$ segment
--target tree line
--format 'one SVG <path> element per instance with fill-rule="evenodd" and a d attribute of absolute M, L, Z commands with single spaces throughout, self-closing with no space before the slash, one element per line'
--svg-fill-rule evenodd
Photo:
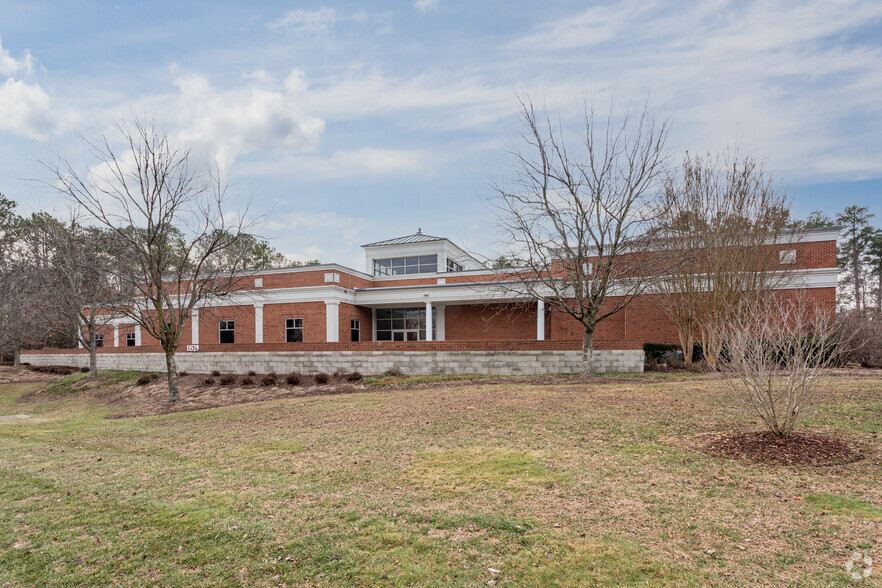
<path fill-rule="evenodd" d="M 62 194 L 71 209 L 67 217 L 55 217 L 46 212 L 18 215 L 16 202 L 0 194 L 0 351 L 19 363 L 21 349 L 45 346 L 62 347 L 82 346 L 89 352 L 91 376 L 97 375 L 97 347 L 104 342 L 99 336 L 112 320 L 122 317 L 159 341 L 166 355 L 170 401 L 177 401 L 177 372 L 174 358 L 182 333 L 182 326 L 195 309 L 236 289 L 243 271 L 308 264 L 294 262 L 252 232 L 247 209 L 231 210 L 227 184 L 215 168 L 195 165 L 188 149 L 171 143 L 164 132 L 135 118 L 128 126 L 116 126 L 113 139 L 102 134 L 99 143 L 83 140 L 91 155 L 103 166 L 97 173 L 94 164 L 84 172 L 71 161 L 62 159 L 44 163 L 53 180 L 44 182 Z"/>

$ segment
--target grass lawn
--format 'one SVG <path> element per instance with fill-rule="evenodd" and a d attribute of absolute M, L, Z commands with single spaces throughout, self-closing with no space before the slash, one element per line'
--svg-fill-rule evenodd
<path fill-rule="evenodd" d="M 701 433 L 757 429 L 712 377 L 668 374 L 599 378 L 584 383 L 571 378 L 428 381 L 399 385 L 383 380 L 367 382 L 359 393 L 306 396 L 139 418 L 109 418 L 137 400 L 138 388 L 102 401 L 100 386 L 125 389 L 138 374 L 105 372 L 99 387 L 83 387 L 75 375 L 59 382 L 18 370 L 18 377 L 0 384 L 0 415 L 26 415 L 30 418 L 0 418 L 0 586 L 102 585 L 417 586 L 561 586 L 854 585 L 843 567 L 855 551 L 874 557 L 878 569 L 863 585 L 877 585 L 882 575 L 882 376 L 856 372 L 830 378 L 826 402 L 804 428 L 845 438 L 862 448 L 867 458 L 854 463 L 818 468 L 758 464 L 709 456 L 698 449 L 696 438 Z"/>

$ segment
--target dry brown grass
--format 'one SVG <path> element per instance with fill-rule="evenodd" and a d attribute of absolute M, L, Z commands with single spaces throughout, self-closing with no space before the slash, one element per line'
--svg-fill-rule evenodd
<path fill-rule="evenodd" d="M 331 388 L 344 394 L 302 396 L 304 389 L 279 387 L 279 393 L 296 395 L 223 408 L 143 418 L 109 420 L 102 417 L 148 410 L 133 397 L 152 386 L 91 391 L 91 400 L 71 398 L 17 404 L 16 412 L 54 411 L 46 422 L 5 426 L 0 433 L 2 472 L 15 482 L 3 497 L 3 520 L 20 522 L 3 528 L 11 542 L 26 537 L 37 554 L 59 533 L 50 520 L 70 518 L 102 537 L 106 559 L 95 557 L 93 580 L 113 580 L 112 559 L 139 542 L 178 542 L 176 537 L 162 538 L 156 517 L 192 521 L 199 538 L 232 532 L 246 535 L 261 555 L 228 545 L 231 567 L 182 553 L 179 566 L 200 569 L 200 583 L 244 582 L 262 585 L 418 584 L 581 585 L 847 585 L 843 565 L 854 550 L 882 559 L 882 497 L 879 436 L 882 420 L 879 373 L 847 372 L 829 380 L 827 399 L 805 428 L 848 440 L 863 449 L 865 460 L 826 467 L 782 466 L 715 457 L 702 452 L 695 439 L 707 433 L 757 430 L 713 377 L 669 374 L 614 378 L 516 378 L 394 386 Z M 124 531 L 99 517 L 93 495 L 113 497 L 115 507 L 134 513 L 136 527 Z M 186 582 L 178 570 L 148 557 L 152 572 L 132 584 Z M 76 503 L 19 503 L 51 479 L 47 497 L 75 488 Z M 0 577 L 21 580 L 20 572 L 6 571 Z M 62 537 L 59 549 L 81 544 Z M 16 558 L 10 570 L 30 569 Z M 145 507 L 155 515 L 138 518 Z"/>

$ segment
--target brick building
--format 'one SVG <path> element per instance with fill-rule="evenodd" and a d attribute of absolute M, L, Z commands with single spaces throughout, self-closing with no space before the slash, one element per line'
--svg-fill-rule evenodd
<path fill-rule="evenodd" d="M 454 371 L 474 371 L 464 364 L 437 365 L 432 354 L 453 358 L 481 352 L 483 357 L 502 357 L 504 371 L 517 371 L 518 358 L 533 358 L 525 364 L 539 371 L 568 371 L 569 361 L 540 364 L 555 356 L 575 358 L 582 341 L 582 325 L 567 315 L 547 309 L 541 300 L 532 299 L 503 284 L 512 282 L 511 270 L 488 268 L 446 238 L 418 233 L 365 245 L 365 271 L 332 264 L 250 271 L 241 278 L 239 288 L 216 302 L 197 309 L 183 329 L 180 351 L 186 366 L 189 354 L 215 358 L 231 371 L 247 371 L 237 354 L 266 354 L 286 358 L 279 369 L 318 358 L 315 369 L 337 365 L 340 356 L 375 369 L 385 366 L 400 367 L 394 360 L 417 352 L 426 366 L 415 371 Z M 611 352 L 611 368 L 635 368 L 642 363 L 643 342 L 677 343 L 676 329 L 649 293 L 598 325 L 594 341 L 603 365 L 604 351 Z M 778 249 L 782 269 L 792 272 L 794 285 L 809 290 L 816 302 L 834 309 L 837 283 L 836 251 L 837 229 L 813 229 L 801 235 L 797 242 L 769 245 Z M 160 353 L 159 343 L 121 317 L 104 328 L 99 355 L 106 366 L 131 367 L 144 364 L 143 356 Z M 28 352 L 31 363 L 61 362 L 59 349 Z M 624 366 L 613 352 L 631 352 Z M 110 355 L 138 354 L 127 361 Z M 365 353 L 384 359 L 371 363 Z M 76 357 L 77 349 L 65 353 Z M 193 363 L 205 368 L 211 363 Z"/>

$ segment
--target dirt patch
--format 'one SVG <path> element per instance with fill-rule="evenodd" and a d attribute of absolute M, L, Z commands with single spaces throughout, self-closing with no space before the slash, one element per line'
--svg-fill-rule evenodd
<path fill-rule="evenodd" d="M 179 378 L 179 402 L 172 404 L 168 402 L 168 388 L 165 380 L 161 378 L 154 383 L 144 386 L 131 386 L 109 390 L 98 394 L 97 399 L 101 404 L 124 407 L 110 418 L 122 418 L 146 416 L 191 411 L 254 402 L 259 402 L 283 398 L 343 394 L 364 391 L 364 386 L 340 382 L 335 382 L 327 385 L 273 386 L 243 386 L 239 385 L 221 386 L 214 385 L 206 386 L 199 383 L 205 376 L 192 375 Z"/>
<path fill-rule="evenodd" d="M 710 454 L 734 458 L 742 458 L 757 462 L 768 462 L 789 465 L 825 466 L 847 464 L 863 459 L 865 455 L 857 448 L 845 441 L 816 433 L 794 433 L 785 438 L 776 437 L 768 431 L 709 435 L 703 437 L 703 449 Z"/>

